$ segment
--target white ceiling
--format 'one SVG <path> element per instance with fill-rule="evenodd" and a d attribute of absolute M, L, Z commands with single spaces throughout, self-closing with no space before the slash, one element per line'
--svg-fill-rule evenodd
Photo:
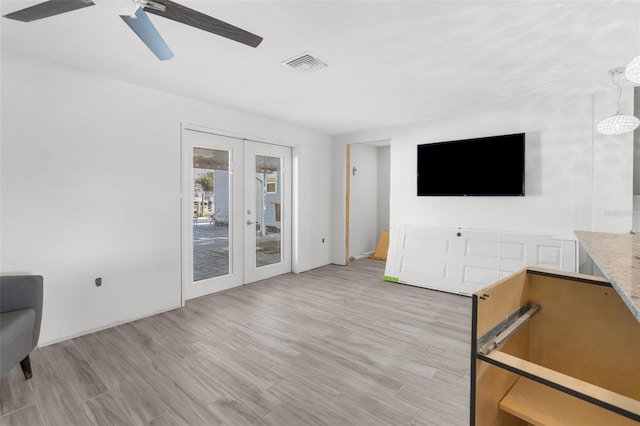
<path fill-rule="evenodd" d="M 334 135 L 382 127 L 427 121 L 492 108 L 509 108 L 540 97 L 591 93 L 611 85 L 607 70 L 624 65 L 640 52 L 640 3 L 636 1 L 574 1 L 561 3 L 550 1 L 285 1 L 175 1 L 264 37 L 263 43 L 256 49 L 153 15 L 149 16 L 176 56 L 165 63 L 157 60 L 113 11 L 102 4 L 30 23 L 0 19 L 2 48 L 31 56 L 196 99 L 316 129 Z M 314 73 L 299 73 L 283 66 L 279 62 L 306 51 L 315 53 L 330 65 Z M 0 11 L 4 14 L 41 2 L 30 0 L 1 0 Z"/>

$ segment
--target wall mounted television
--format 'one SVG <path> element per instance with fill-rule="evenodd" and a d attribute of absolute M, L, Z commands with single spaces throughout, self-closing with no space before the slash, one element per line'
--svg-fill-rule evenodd
<path fill-rule="evenodd" d="M 513 134 L 425 144 L 417 145 L 417 196 L 525 196 L 525 133 Z"/>

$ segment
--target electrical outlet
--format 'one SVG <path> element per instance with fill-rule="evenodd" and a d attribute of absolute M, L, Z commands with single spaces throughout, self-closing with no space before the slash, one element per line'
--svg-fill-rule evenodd
<path fill-rule="evenodd" d="M 102 285 L 102 278 L 100 277 L 96 278 L 95 279 L 95 286 L 98 287 Z"/>

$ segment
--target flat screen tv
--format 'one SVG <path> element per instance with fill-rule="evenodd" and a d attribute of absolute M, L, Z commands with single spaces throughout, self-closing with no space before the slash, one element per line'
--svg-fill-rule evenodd
<path fill-rule="evenodd" d="M 525 133 L 504 135 L 417 145 L 417 196 L 525 196 Z"/>

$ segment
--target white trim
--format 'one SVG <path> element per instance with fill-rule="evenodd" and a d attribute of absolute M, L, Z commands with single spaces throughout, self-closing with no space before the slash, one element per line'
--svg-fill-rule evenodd
<path fill-rule="evenodd" d="M 292 272 L 297 274 L 301 272 L 299 266 L 299 230 L 298 226 L 299 220 L 299 185 L 298 181 L 299 171 L 299 157 L 300 149 L 298 145 L 291 147 L 291 173 L 292 177 L 291 188 L 291 256 L 291 268 Z"/>
<path fill-rule="evenodd" d="M 180 287 L 181 308 L 185 306 L 186 299 L 185 293 L 186 277 L 185 279 L 184 248 L 184 240 L 185 236 L 184 223 L 185 219 L 184 212 L 185 207 L 183 202 L 184 198 L 184 182 L 183 182 L 185 170 L 184 169 L 184 146 L 185 140 L 184 136 L 186 128 L 183 123 L 180 123 L 180 164 L 179 171 L 180 169 L 179 184 L 180 191 L 179 202 L 179 209 L 180 213 L 179 216 L 180 224 L 179 222 L 180 236 L 180 274 L 181 278 Z"/>

